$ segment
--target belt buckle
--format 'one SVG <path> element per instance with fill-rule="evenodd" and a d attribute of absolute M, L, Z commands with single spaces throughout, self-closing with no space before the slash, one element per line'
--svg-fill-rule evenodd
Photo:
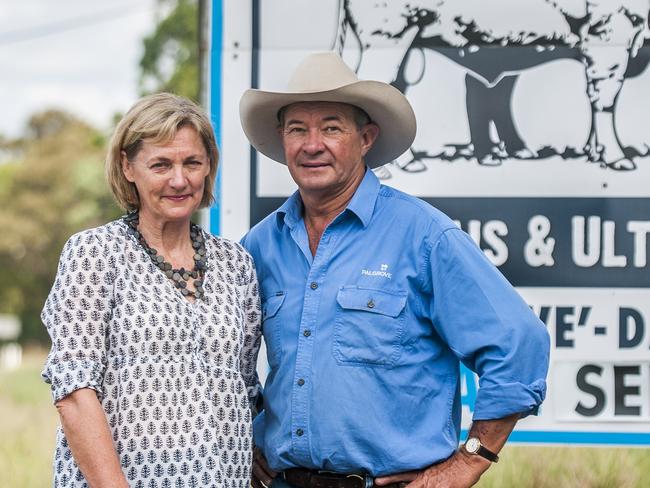
<path fill-rule="evenodd" d="M 362 476 L 358 474 L 349 474 L 344 478 L 349 479 L 356 479 L 360 480 L 359 488 L 367 488 L 372 486 L 372 482 L 368 485 L 369 478 L 365 476 Z"/>

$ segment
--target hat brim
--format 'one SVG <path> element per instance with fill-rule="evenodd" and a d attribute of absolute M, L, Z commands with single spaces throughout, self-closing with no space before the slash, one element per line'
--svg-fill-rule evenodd
<path fill-rule="evenodd" d="M 243 95 L 240 102 L 240 116 L 242 127 L 252 146 L 261 153 L 278 162 L 286 164 L 284 151 L 280 134 L 278 130 L 279 124 L 278 113 L 281 108 L 294 103 L 303 102 L 329 102 L 344 103 L 356 106 L 364 110 L 373 122 L 379 126 L 380 132 L 373 146 L 363 159 L 370 168 L 376 168 L 394 160 L 410 147 L 416 135 L 416 119 L 410 104 L 399 90 L 385 83 L 369 80 L 361 80 L 332 90 L 294 93 L 264 91 L 256 89 L 248 89 Z"/>

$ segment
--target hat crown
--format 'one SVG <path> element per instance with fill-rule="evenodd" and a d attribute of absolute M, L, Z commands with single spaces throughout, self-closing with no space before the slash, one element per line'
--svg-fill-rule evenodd
<path fill-rule="evenodd" d="M 288 92 L 301 93 L 318 92 L 322 92 L 336 89 L 359 81 L 354 71 L 347 66 L 343 61 L 340 56 L 332 52 L 326 52 L 313 54 L 304 59 L 296 68 L 287 85 Z"/>

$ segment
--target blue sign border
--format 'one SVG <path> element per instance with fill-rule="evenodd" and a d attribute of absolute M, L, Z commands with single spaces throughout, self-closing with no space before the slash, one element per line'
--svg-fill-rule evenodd
<path fill-rule="evenodd" d="M 514 430 L 508 438 L 508 444 L 517 443 L 544 444 L 573 444 L 596 445 L 619 445 L 620 447 L 639 446 L 647 447 L 650 443 L 650 433 L 596 432 L 564 431 L 536 431 Z M 468 431 L 464 429 L 461 432 L 461 439 L 467 438 Z"/>
<path fill-rule="evenodd" d="M 223 38 L 223 0 L 213 0 L 211 10 L 210 55 L 210 68 L 209 95 L 208 108 L 211 120 L 215 131 L 218 147 L 222 148 L 222 113 L 221 109 L 222 101 L 222 60 Z M 219 166 L 214 188 L 215 201 L 209 210 L 210 224 L 209 229 L 212 234 L 219 235 L 221 230 L 221 196 L 222 178 L 221 166 Z"/>

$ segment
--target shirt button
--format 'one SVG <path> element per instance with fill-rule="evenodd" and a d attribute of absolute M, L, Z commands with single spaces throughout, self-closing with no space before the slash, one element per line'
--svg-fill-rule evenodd
<path fill-rule="evenodd" d="M 304 432 L 302 428 L 301 430 L 300 428 L 296 430 L 296 435 L 300 437 L 301 436 L 305 433 Z"/>
<path fill-rule="evenodd" d="M 311 331 L 308 329 L 304 330 L 303 333 L 304 337 L 309 337 L 311 335 Z"/>
<path fill-rule="evenodd" d="M 318 287 L 318 283 L 314 282 L 313 281 L 310 285 L 310 287 L 312 290 L 316 290 Z"/>
<path fill-rule="evenodd" d="M 372 309 L 373 307 L 374 309 L 375 304 L 373 300 L 371 299 L 370 299 L 367 304 L 367 307 Z"/>
<path fill-rule="evenodd" d="M 301 378 L 297 380 L 297 384 L 300 386 L 303 386 L 305 384 L 305 380 Z"/>

